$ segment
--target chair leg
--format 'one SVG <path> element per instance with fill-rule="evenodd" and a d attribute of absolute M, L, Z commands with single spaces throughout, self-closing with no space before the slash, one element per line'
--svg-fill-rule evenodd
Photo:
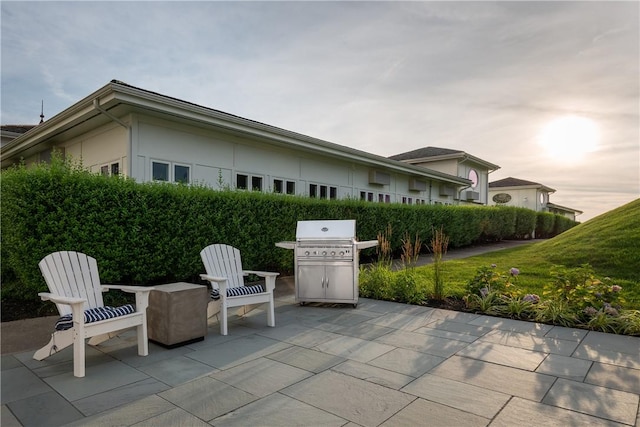
<path fill-rule="evenodd" d="M 275 326 L 274 299 L 273 294 L 271 294 L 269 300 L 267 310 L 268 326 L 272 327 L 276 327 Z"/>
<path fill-rule="evenodd" d="M 138 353 L 139 356 L 148 356 L 148 340 L 147 323 L 145 318 L 142 325 L 137 326 Z"/>
<path fill-rule="evenodd" d="M 227 321 L 227 315 L 228 309 L 226 305 L 226 302 L 223 301 L 221 304 L 220 321 L 220 331 L 221 335 L 226 335 L 228 334 Z"/>
<path fill-rule="evenodd" d="M 48 344 L 41 348 L 34 353 L 33 358 L 40 361 L 44 359 L 73 344 L 73 330 L 71 329 L 61 331 L 57 331 L 52 334 L 51 339 Z"/>
<path fill-rule="evenodd" d="M 73 355 L 74 363 L 74 377 L 85 377 L 85 341 L 80 334 L 76 333 L 74 328 L 73 346 L 74 352 L 74 357 Z"/>

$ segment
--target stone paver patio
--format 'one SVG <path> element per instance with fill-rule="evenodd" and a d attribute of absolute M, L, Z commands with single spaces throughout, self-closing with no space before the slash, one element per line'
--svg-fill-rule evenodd
<path fill-rule="evenodd" d="M 259 308 L 229 322 L 229 336 L 220 336 L 216 319 L 210 320 L 209 333 L 204 341 L 169 350 L 151 343 L 149 357 L 138 357 L 134 334 L 126 333 L 95 348 L 88 348 L 86 378 L 73 378 L 71 347 L 41 362 L 32 359 L 33 350 L 2 355 L 2 426 L 216 426 L 346 426 L 506 426 L 525 425 L 566 426 L 640 426 L 640 338 L 587 331 L 395 303 L 362 299 L 355 310 L 351 305 L 297 304 L 289 291 L 277 296 L 276 328 L 266 327 L 266 313 Z"/>

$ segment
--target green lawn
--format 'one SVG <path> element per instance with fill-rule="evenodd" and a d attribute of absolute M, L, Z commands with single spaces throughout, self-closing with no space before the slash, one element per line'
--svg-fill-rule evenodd
<path fill-rule="evenodd" d="M 488 267 L 495 263 L 497 272 L 507 274 L 512 267 L 518 268 L 520 273 L 514 282 L 523 295 L 528 293 L 542 295 L 544 285 L 552 282 L 551 271 L 556 264 L 548 260 L 548 253 L 544 250 L 546 241 L 530 245 L 498 251 L 463 259 L 447 261 L 443 264 L 445 287 L 445 295 L 461 298 L 466 294 L 466 285 L 475 275 L 478 268 L 483 267 Z M 640 309 L 640 283 L 618 277 L 614 274 L 606 274 L 594 268 L 597 277 L 601 279 L 608 277 L 623 288 L 621 294 L 626 301 L 625 308 L 634 309 Z M 429 283 L 429 287 L 433 287 L 433 264 L 421 267 L 416 267 L 416 272 L 423 282 Z M 571 268 L 580 266 L 580 264 L 564 265 Z"/>

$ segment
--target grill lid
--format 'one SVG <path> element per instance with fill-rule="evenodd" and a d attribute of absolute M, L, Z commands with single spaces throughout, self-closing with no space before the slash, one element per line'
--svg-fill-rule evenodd
<path fill-rule="evenodd" d="M 354 239 L 356 234 L 356 220 L 314 220 L 312 221 L 297 221 L 296 239 L 329 240 Z"/>

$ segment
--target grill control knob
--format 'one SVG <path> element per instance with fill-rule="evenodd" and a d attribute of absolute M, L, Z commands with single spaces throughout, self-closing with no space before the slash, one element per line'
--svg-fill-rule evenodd
<path fill-rule="evenodd" d="M 308 252 L 307 250 L 305 253 L 306 256 L 309 256 L 310 254 L 309 250 Z"/>
<path fill-rule="evenodd" d="M 327 252 L 325 251 L 323 251 L 322 255 L 325 256 L 327 255 Z"/>
<path fill-rule="evenodd" d="M 340 251 L 340 256 L 344 256 L 345 252 L 344 251 Z"/>
<path fill-rule="evenodd" d="M 333 256 L 335 256 L 335 251 L 332 251 L 331 254 Z"/>

